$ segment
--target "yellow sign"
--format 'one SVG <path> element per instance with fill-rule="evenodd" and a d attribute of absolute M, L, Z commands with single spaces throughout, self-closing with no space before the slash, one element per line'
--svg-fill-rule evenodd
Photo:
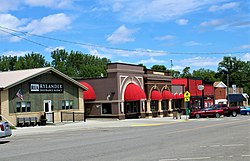
<path fill-rule="evenodd" d="M 186 91 L 184 94 L 184 98 L 190 98 L 190 92 Z"/>
<path fill-rule="evenodd" d="M 190 101 L 190 97 L 185 97 L 184 100 L 185 102 L 189 102 Z"/>

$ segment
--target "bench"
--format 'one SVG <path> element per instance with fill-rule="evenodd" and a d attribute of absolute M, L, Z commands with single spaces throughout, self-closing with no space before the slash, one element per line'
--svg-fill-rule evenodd
<path fill-rule="evenodd" d="M 17 125 L 18 127 L 31 126 L 36 126 L 38 121 L 36 120 L 38 120 L 37 117 L 20 117 L 22 118 L 17 118 Z"/>

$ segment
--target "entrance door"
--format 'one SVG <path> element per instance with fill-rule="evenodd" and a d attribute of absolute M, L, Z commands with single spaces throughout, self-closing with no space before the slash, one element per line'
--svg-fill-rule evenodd
<path fill-rule="evenodd" d="M 51 105 L 51 100 L 44 100 L 44 111 L 46 115 L 47 122 L 53 122 L 53 120 L 52 117 L 53 119 L 52 114 L 53 116 Z"/>

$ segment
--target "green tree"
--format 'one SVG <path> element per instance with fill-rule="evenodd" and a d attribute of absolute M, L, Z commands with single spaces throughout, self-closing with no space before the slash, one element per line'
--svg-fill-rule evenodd
<path fill-rule="evenodd" d="M 151 70 L 162 71 L 166 71 L 167 68 L 163 65 L 153 65 L 151 68 Z"/>
<path fill-rule="evenodd" d="M 71 51 L 69 54 L 67 51 L 63 50 L 57 50 L 52 52 L 51 56 L 53 60 L 52 61 L 52 66 L 67 75 L 76 78 L 81 77 L 88 78 L 106 76 L 107 74 L 107 70 L 106 72 L 107 64 L 111 61 L 106 58 L 99 58 L 99 57 L 87 54 L 83 54 L 82 52 L 76 51 Z"/>
<path fill-rule="evenodd" d="M 181 77 L 184 78 L 191 77 L 190 68 L 191 67 L 185 67 L 182 72 Z"/>
<path fill-rule="evenodd" d="M 67 74 L 66 70 L 67 72 L 67 68 L 66 65 L 68 54 L 69 53 L 64 50 L 57 50 L 59 49 L 56 50 L 51 53 L 52 60 L 53 59 L 51 63 L 54 68 L 64 73 L 65 74 Z"/>
<path fill-rule="evenodd" d="M 3 71 L 9 71 L 25 69 L 38 68 L 45 67 L 50 65 L 50 63 L 45 60 L 44 56 L 40 55 L 42 54 L 34 53 L 32 52 L 30 55 L 29 53 L 24 56 L 16 57 L 18 56 L 2 56 L 0 59 L 0 70 Z"/>
<path fill-rule="evenodd" d="M 249 85 L 250 79 L 249 74 L 250 68 L 250 63 L 249 61 L 245 62 L 240 60 L 235 57 L 224 57 L 222 61 L 220 63 L 219 61 L 218 68 L 217 77 L 220 78 L 221 81 L 226 82 L 227 82 L 227 75 L 229 78 L 229 82 L 228 86 L 230 87 L 234 84 L 238 87 L 243 88 L 245 92 L 249 94 L 250 90 L 249 92 L 250 84 Z"/>
<path fill-rule="evenodd" d="M 192 77 L 196 77 L 201 78 L 205 81 L 214 82 L 218 80 L 215 78 L 216 72 L 208 69 L 201 68 L 197 70 L 195 70 L 193 71 L 192 76 Z"/>

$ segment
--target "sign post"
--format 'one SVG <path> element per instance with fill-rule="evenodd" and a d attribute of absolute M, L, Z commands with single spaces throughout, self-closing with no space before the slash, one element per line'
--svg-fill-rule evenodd
<path fill-rule="evenodd" d="M 185 106 L 186 112 L 186 121 L 188 119 L 187 115 L 188 116 L 190 112 L 188 105 L 190 101 L 190 92 L 186 91 L 184 94 L 184 98 L 185 104 L 186 108 Z"/>

